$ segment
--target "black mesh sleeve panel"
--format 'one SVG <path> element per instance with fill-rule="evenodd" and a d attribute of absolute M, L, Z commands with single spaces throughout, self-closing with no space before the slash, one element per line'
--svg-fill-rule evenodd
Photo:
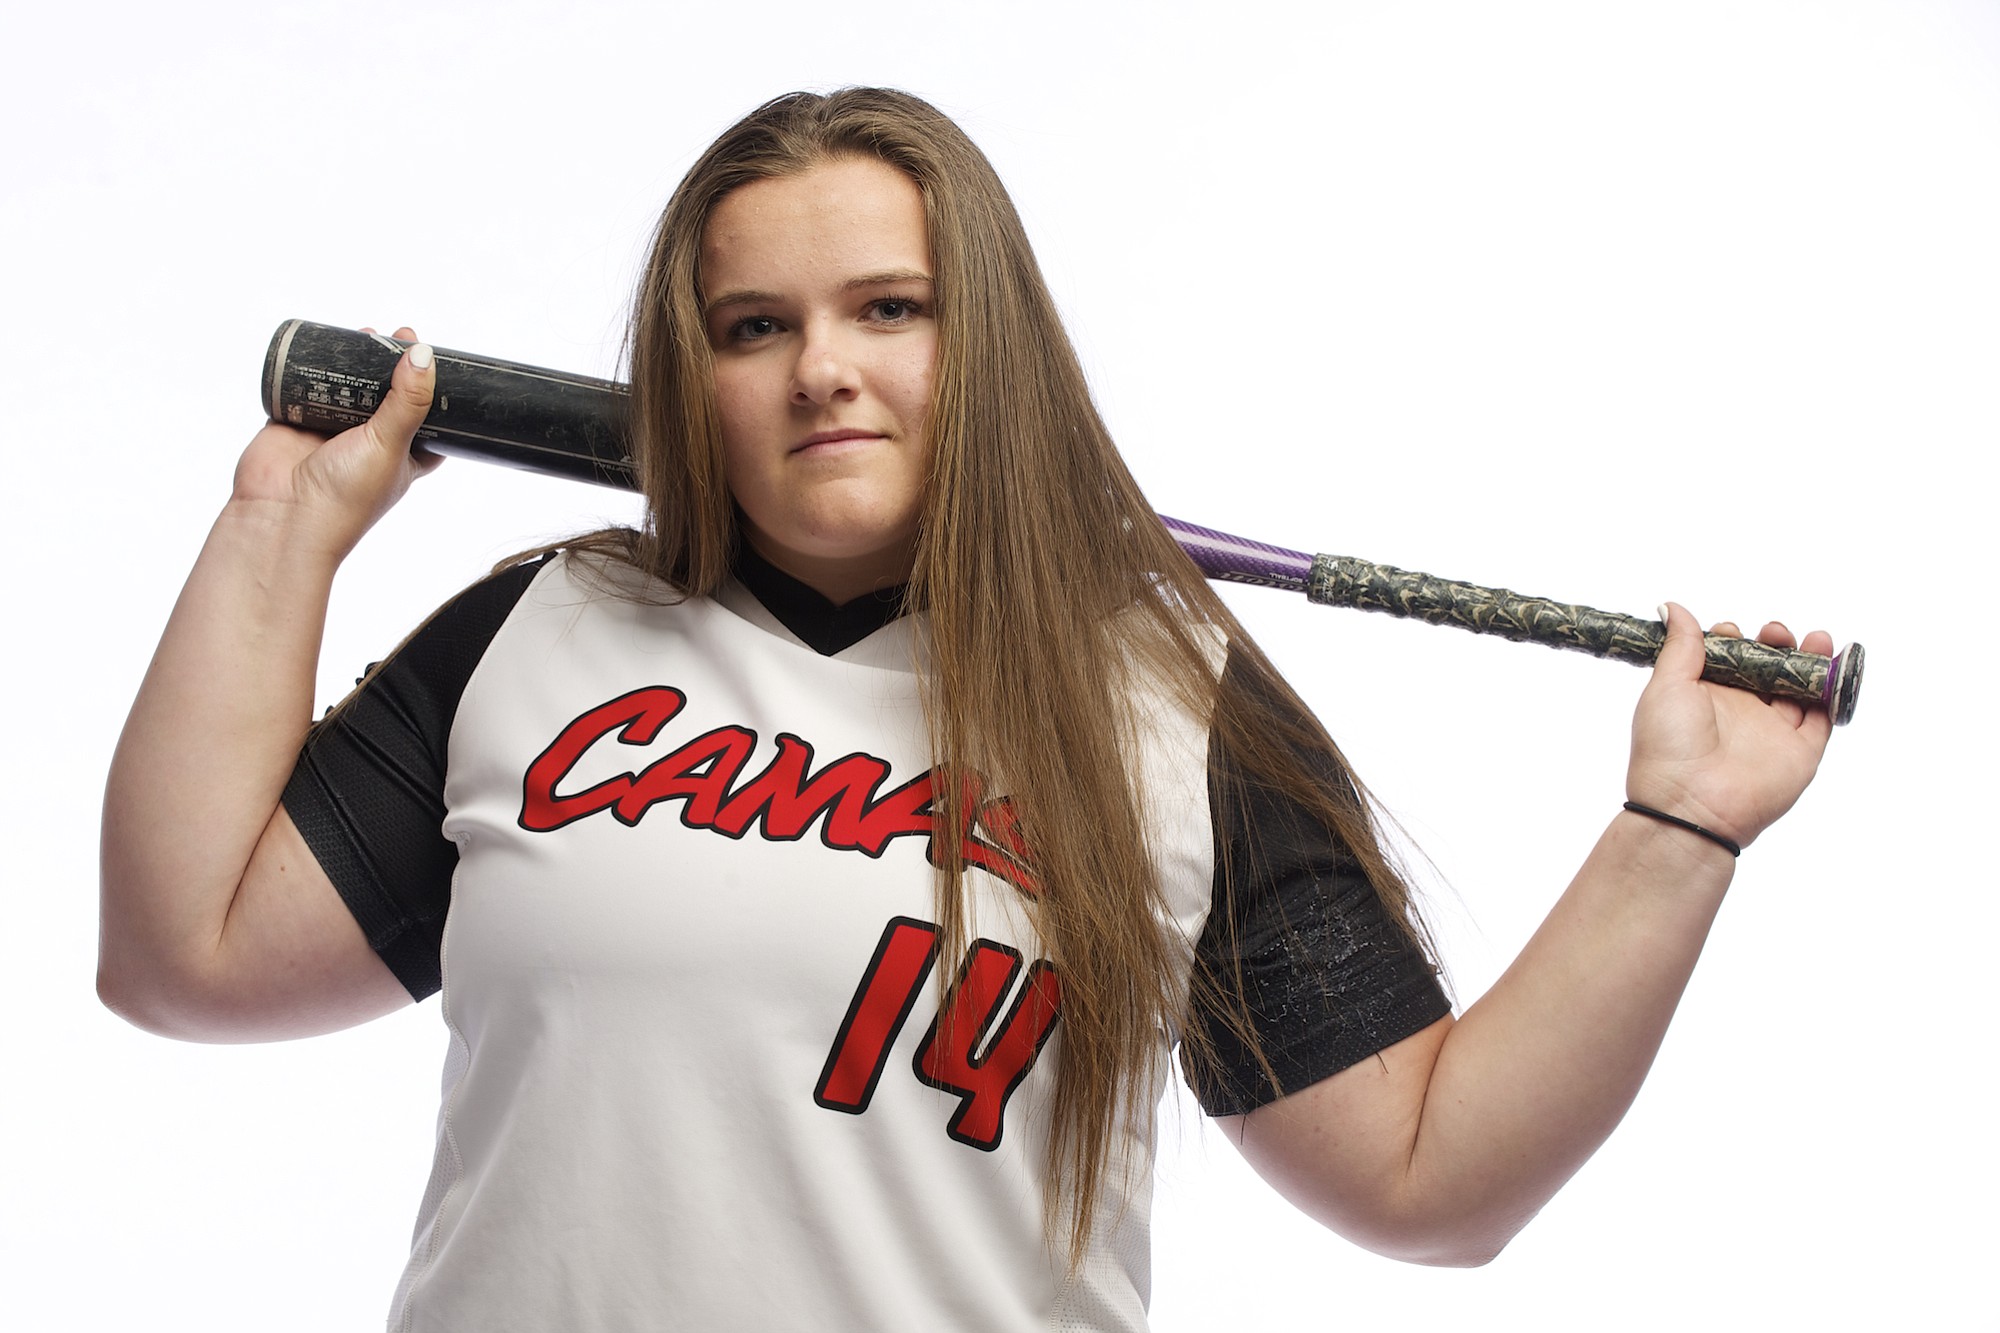
<path fill-rule="evenodd" d="M 466 590 L 437 613 L 368 679 L 354 698 L 311 730 L 283 796 L 283 805 L 375 950 L 414 997 L 421 1000 L 441 988 L 440 945 L 458 851 L 442 834 L 447 748 L 454 716 L 468 680 L 494 636 L 540 568 L 540 560 L 508 569 Z"/>
<path fill-rule="evenodd" d="M 1221 998 L 1197 996 L 1189 1021 L 1207 1038 L 1215 1063 L 1195 1062 L 1184 1045 L 1183 1064 L 1191 1087 L 1209 1115 L 1239 1115 L 1327 1077 L 1427 1027 L 1451 1010 L 1431 964 L 1388 914 L 1340 835 L 1317 821 L 1289 795 L 1247 782 L 1225 749 L 1212 737 L 1209 758 L 1211 815 L 1215 834 L 1216 880 L 1213 908 L 1196 950 L 1195 966 L 1220 983 Z M 1275 1085 L 1230 1017 L 1239 969 L 1250 1030 L 1277 1080 Z M 1224 689 L 1256 690 L 1233 652 L 1224 675 Z M 1353 786 L 1330 757 L 1321 765 L 1326 783 Z"/>

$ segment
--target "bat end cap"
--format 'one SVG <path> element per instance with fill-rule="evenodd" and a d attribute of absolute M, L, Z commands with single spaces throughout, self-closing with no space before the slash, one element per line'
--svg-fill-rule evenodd
<path fill-rule="evenodd" d="M 1823 701 L 1837 727 L 1846 725 L 1853 719 L 1862 682 L 1865 662 L 1865 653 L 1862 644 L 1853 643 L 1836 653 L 1828 672 Z"/>

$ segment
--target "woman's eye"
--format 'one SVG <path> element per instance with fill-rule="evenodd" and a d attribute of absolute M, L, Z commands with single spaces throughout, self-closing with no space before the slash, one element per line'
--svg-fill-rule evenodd
<path fill-rule="evenodd" d="M 873 303 L 873 312 L 879 321 L 889 323 L 903 323 L 915 318 L 921 313 L 921 305 L 914 300 L 902 298 L 884 298 Z"/>
<path fill-rule="evenodd" d="M 771 336 L 778 331 L 779 327 L 777 320 L 767 316 L 751 316 L 738 321 L 732 325 L 729 331 L 730 338 L 734 341 L 752 341 Z"/>

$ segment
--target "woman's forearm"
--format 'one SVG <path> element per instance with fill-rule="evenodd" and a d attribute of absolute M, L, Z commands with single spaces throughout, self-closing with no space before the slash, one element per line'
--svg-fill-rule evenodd
<path fill-rule="evenodd" d="M 1434 1217 L 1475 1255 L 1496 1252 L 1598 1148 L 1624 1115 L 1647 1074 L 1732 877 L 1735 863 L 1727 851 L 1691 833 L 1625 812 L 1614 819 L 1552 912 L 1503 976 L 1446 1034 L 1428 1082 L 1406 1179 L 1411 1208 Z"/>
<path fill-rule="evenodd" d="M 310 719 L 319 645 L 337 556 L 276 502 L 232 500 L 215 524 L 171 615 L 118 742 L 106 788 L 101 857 L 100 991 L 114 1008 L 144 1005 L 149 991 L 188 984 L 216 951 L 237 887 L 276 808 Z"/>

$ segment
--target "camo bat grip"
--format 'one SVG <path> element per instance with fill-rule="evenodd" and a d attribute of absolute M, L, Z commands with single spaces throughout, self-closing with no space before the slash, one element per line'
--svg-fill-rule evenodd
<path fill-rule="evenodd" d="M 1639 665 L 1652 665 L 1665 641 L 1665 626 L 1658 622 L 1451 580 L 1353 558 L 1322 554 L 1314 557 L 1306 588 L 1308 598 L 1317 603 L 1375 611 Z M 1706 635 L 1703 679 L 1752 692 L 1824 704 L 1838 725 L 1850 721 L 1858 698 L 1864 658 L 1863 648 L 1855 643 L 1833 657 L 1777 648 L 1748 639 Z"/>

